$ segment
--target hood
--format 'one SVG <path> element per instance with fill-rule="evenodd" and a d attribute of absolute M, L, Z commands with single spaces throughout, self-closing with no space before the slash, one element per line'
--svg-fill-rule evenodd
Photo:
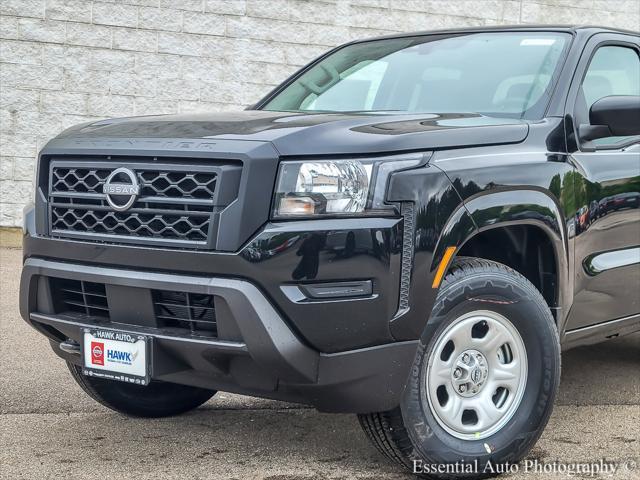
<path fill-rule="evenodd" d="M 364 113 L 298 113 L 249 110 L 231 113 L 211 113 L 134 117 L 105 120 L 76 126 L 65 131 L 57 138 L 120 138 L 215 139 L 271 142 L 282 156 L 361 154 L 368 154 L 516 143 L 522 142 L 528 134 L 528 126 L 526 122 L 514 119 L 488 117 L 477 114 L 405 114 L 368 112 Z"/>

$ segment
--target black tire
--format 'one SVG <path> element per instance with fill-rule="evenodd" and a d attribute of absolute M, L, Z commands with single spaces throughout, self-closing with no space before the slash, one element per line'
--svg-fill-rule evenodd
<path fill-rule="evenodd" d="M 558 333 L 551 312 L 542 296 L 528 280 L 507 266 L 487 260 L 471 258 L 459 258 L 452 266 L 442 285 L 420 342 L 400 407 L 390 411 L 359 415 L 361 426 L 372 443 L 382 454 L 423 477 L 444 479 L 459 478 L 485 478 L 494 476 L 507 466 L 517 464 L 538 440 L 550 417 L 560 381 L 560 347 Z M 528 369 L 523 396 L 512 417 L 496 432 L 480 440 L 458 438 L 444 429 L 421 398 L 425 393 L 421 375 L 439 336 L 460 316 L 478 309 L 479 301 L 483 310 L 494 311 L 507 318 L 519 333 L 525 346 Z M 449 471 L 433 471 L 439 465 L 450 466 Z M 471 471 L 464 471 L 463 464 L 472 465 Z"/>
<path fill-rule="evenodd" d="M 176 384 L 152 381 L 149 385 L 144 386 L 97 378 L 83 375 L 81 367 L 68 362 L 66 363 L 74 379 L 83 390 L 93 399 L 107 408 L 129 416 L 153 418 L 172 416 L 184 413 L 197 408 L 215 395 L 216 391 Z"/>

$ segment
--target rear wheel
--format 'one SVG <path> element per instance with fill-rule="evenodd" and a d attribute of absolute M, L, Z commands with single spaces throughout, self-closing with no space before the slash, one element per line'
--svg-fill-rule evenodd
<path fill-rule="evenodd" d="M 523 458 L 540 436 L 550 416 L 560 380 L 560 357 L 559 338 L 550 310 L 541 295 L 527 279 L 504 265 L 486 260 L 465 258 L 457 260 L 444 281 L 420 342 L 402 403 L 394 410 L 359 416 L 361 425 L 372 442 L 383 454 L 419 474 L 437 478 L 479 478 L 492 476 Z"/>
<path fill-rule="evenodd" d="M 117 412 L 136 417 L 163 417 L 177 415 L 189 411 L 198 407 L 215 395 L 216 391 L 183 385 L 151 381 L 150 385 L 144 386 L 97 378 L 83 375 L 81 367 L 67 362 L 68 367 L 74 379 L 89 396 L 101 404 Z"/>

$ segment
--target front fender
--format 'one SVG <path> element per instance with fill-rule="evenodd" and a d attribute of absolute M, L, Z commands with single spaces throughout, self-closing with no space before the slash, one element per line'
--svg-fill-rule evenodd
<path fill-rule="evenodd" d="M 554 198 L 542 190 L 511 188 L 509 189 L 485 191 L 470 197 L 451 208 L 451 202 L 435 202 L 433 195 L 426 199 L 412 198 L 417 207 L 414 257 L 410 289 L 410 309 L 392 320 L 390 328 L 393 335 L 398 340 L 419 338 L 428 319 L 439 289 L 432 288 L 432 283 L 447 247 L 456 246 L 456 253 L 473 237 L 487 230 L 514 225 L 532 225 L 541 228 L 549 238 L 553 246 L 558 275 L 558 325 L 561 333 L 564 328 L 564 314 L 568 311 L 571 294 L 569 250 L 564 216 Z M 423 231 L 435 232 L 430 215 L 431 210 L 438 210 L 440 219 L 443 213 L 447 214 L 446 221 L 439 223 L 435 229 L 438 233 L 433 240 L 420 238 Z M 436 169 L 430 169 L 433 176 Z M 405 191 L 418 191 L 414 188 Z"/>
<path fill-rule="evenodd" d="M 571 294 L 571 280 L 569 246 L 565 219 L 558 204 L 549 193 L 536 189 L 509 188 L 504 190 L 484 192 L 470 197 L 459 208 L 470 216 L 475 228 L 471 233 L 463 219 L 463 213 L 451 215 L 451 223 L 443 233 L 434 253 L 431 272 L 435 272 L 446 248 L 450 246 L 457 246 L 456 252 L 476 235 L 488 230 L 515 225 L 531 225 L 542 229 L 551 242 L 554 251 L 558 277 L 558 305 L 557 320 L 560 333 L 564 330 L 564 317 L 570 306 Z M 446 235 L 448 231 L 459 231 L 457 235 Z M 451 242 L 465 235 L 459 243 Z"/>
<path fill-rule="evenodd" d="M 387 197 L 389 201 L 409 203 L 415 207 L 411 209 L 412 230 L 410 238 L 414 241 L 408 259 L 410 263 L 410 275 L 408 279 L 403 278 L 409 285 L 408 308 L 401 308 L 396 316 L 390 321 L 390 331 L 395 340 L 414 340 L 419 338 L 428 319 L 438 291 L 431 288 L 434 273 L 431 267 L 434 261 L 434 253 L 438 245 L 444 241 L 459 244 L 477 229 L 470 216 L 462 206 L 462 199 L 444 172 L 436 167 L 428 165 L 421 168 L 399 172 L 393 175 L 390 180 Z"/>

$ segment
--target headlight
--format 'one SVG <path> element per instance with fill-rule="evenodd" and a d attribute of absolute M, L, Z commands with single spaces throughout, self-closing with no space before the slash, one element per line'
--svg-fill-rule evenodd
<path fill-rule="evenodd" d="M 275 195 L 273 216 L 277 218 L 306 217 L 321 215 L 347 215 L 370 214 L 389 209 L 384 200 L 388 177 L 392 172 L 416 166 L 423 161 L 423 154 L 408 154 L 398 156 L 384 157 L 373 159 L 359 159 L 304 161 L 284 161 L 280 165 Z"/>

